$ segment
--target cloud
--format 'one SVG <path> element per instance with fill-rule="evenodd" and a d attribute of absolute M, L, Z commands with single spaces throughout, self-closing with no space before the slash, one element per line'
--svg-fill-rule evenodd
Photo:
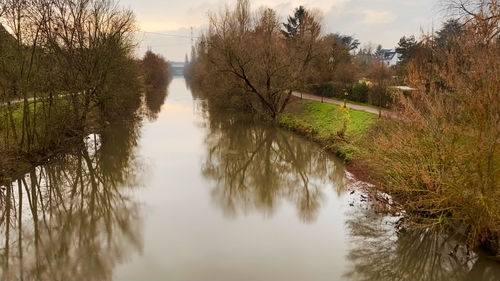
<path fill-rule="evenodd" d="M 363 10 L 362 13 L 364 15 L 363 22 L 364 23 L 372 24 L 377 23 L 387 23 L 392 22 L 396 20 L 396 15 L 388 11 L 378 10 L 373 10 L 367 9 L 369 10 Z"/>
<path fill-rule="evenodd" d="M 381 44 L 385 47 L 393 47 L 399 40 L 400 36 L 413 34 L 418 37 L 421 28 L 426 29 L 434 22 L 437 26 L 440 20 L 436 8 L 436 0 L 293 0 L 250 0 L 253 10 L 265 6 L 276 9 L 282 20 L 291 15 L 296 7 L 303 5 L 307 8 L 321 11 L 323 16 L 324 32 L 338 32 L 343 34 L 354 35 L 364 43 L 371 42 L 375 44 Z M 226 5 L 233 6 L 236 0 L 121 0 L 122 3 L 131 8 L 136 12 L 141 29 L 154 32 L 164 32 L 190 36 L 190 27 L 194 27 L 195 37 L 207 23 L 207 11 L 217 12 Z M 149 47 L 157 49 L 169 59 L 183 61 L 185 53 L 190 53 L 190 38 L 182 38 L 151 35 L 144 37 L 141 50 L 145 50 Z"/>
<path fill-rule="evenodd" d="M 184 28 L 187 26 L 189 27 L 189 25 L 169 22 L 147 21 L 141 21 L 139 25 L 141 31 L 153 32 L 166 31 L 174 31 L 179 29 Z"/>

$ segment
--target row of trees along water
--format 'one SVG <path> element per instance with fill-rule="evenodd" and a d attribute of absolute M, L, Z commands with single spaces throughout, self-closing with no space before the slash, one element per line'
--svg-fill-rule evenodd
<path fill-rule="evenodd" d="M 117 88 L 112 91 L 115 96 L 104 109 L 117 112 L 106 112 L 100 107 L 91 108 L 85 127 L 75 133 L 70 146 L 60 153 L 56 153 L 40 165 L 30 167 L 10 181 L 0 187 L 0 280 L 113 280 L 115 268 L 136 252 L 142 251 L 143 245 L 141 227 L 142 216 L 139 203 L 132 195 L 138 185 L 137 179 L 143 163 L 135 157 L 135 151 L 139 138 L 143 115 L 151 120 L 156 119 L 167 95 L 167 88 L 170 78 L 167 62 L 160 56 L 148 51 L 140 62 L 130 62 L 134 75 L 126 76 L 134 81 L 120 87 L 134 86 L 130 89 Z M 95 132 L 85 137 L 80 137 L 83 131 Z M 139 95 L 141 86 L 143 95 Z M 123 101 L 114 99 L 129 99 Z"/>
<path fill-rule="evenodd" d="M 368 73 L 374 84 L 373 90 L 379 101 L 388 95 L 387 90 L 394 72 L 404 76 L 401 80 L 416 90 L 409 93 L 390 94 L 394 104 L 393 108 L 400 116 L 394 120 L 381 120 L 357 147 L 354 164 L 384 191 L 394 195 L 419 227 L 446 228 L 451 226 L 467 236 L 471 246 L 488 245 L 498 251 L 500 242 L 500 152 L 498 148 L 500 141 L 500 43 L 500 1 L 451 0 L 442 2 L 451 18 L 437 34 L 424 35 L 418 43 L 413 37 L 403 37 L 399 45 L 403 53 L 403 63 L 390 70 L 375 60 Z M 209 16 L 209 28 L 200 38 L 188 74 L 195 88 L 202 85 L 210 107 L 234 109 L 273 119 L 278 118 L 292 98 L 292 91 L 304 89 L 307 85 L 333 79 L 347 90 L 351 86 L 362 57 L 354 58 L 349 51 L 354 42 L 350 40 L 339 40 L 339 36 L 322 34 L 319 13 L 299 7 L 285 22 L 281 22 L 274 9 L 263 8 L 252 13 L 248 0 L 237 0 L 235 6 Z"/>
<path fill-rule="evenodd" d="M 165 60 L 151 53 L 147 54 L 143 62 L 138 62 L 133 56 L 135 44 L 134 35 L 136 28 L 134 15 L 131 11 L 120 8 L 114 1 L 102 0 L 16 1 L 12 0 L 0 1 L 0 152 L 7 157 L 0 158 L 0 167 L 7 168 L 15 166 L 11 159 L 21 156 L 30 160 L 35 160 L 62 146 L 70 139 L 78 139 L 84 135 L 101 129 L 113 120 L 123 118 L 133 118 L 140 105 L 142 82 L 155 83 L 154 89 L 148 86 L 146 93 L 160 88 L 167 83 L 169 74 Z M 141 66 L 149 64 L 160 66 L 141 72 Z M 163 81 L 147 77 L 157 75 L 158 70 Z"/>

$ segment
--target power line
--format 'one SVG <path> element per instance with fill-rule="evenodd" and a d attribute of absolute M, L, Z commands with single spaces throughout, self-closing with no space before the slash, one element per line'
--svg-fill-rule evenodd
<path fill-rule="evenodd" d="M 181 46 L 188 46 L 189 44 L 189 42 L 185 42 L 183 43 L 169 44 L 165 44 L 155 45 L 157 44 L 149 45 L 149 44 L 146 46 L 151 47 L 164 47 Z M 141 47 L 144 48 L 144 46 Z"/>
<path fill-rule="evenodd" d="M 190 39 L 193 38 L 200 38 L 200 37 L 185 35 L 172 34 L 159 32 L 139 31 L 146 34 L 149 34 L 163 36 L 174 37 Z"/>
<path fill-rule="evenodd" d="M 190 33 L 191 37 L 191 46 L 193 49 L 194 45 L 194 40 L 193 31 L 193 27 L 190 28 L 191 34 Z"/>

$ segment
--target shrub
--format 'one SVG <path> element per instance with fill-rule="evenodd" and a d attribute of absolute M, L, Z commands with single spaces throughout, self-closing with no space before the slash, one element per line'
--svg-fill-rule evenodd
<path fill-rule="evenodd" d="M 416 55 L 410 62 L 409 69 L 411 85 L 418 90 L 408 96 L 400 95 L 398 99 L 402 121 L 388 121 L 377 127 L 366 143 L 367 152 L 364 158 L 371 168 L 372 178 L 381 188 L 395 196 L 409 214 L 414 216 L 424 227 L 462 227 L 467 230 L 470 244 L 476 246 L 488 244 L 498 246 L 500 239 L 500 102 L 498 94 L 500 90 L 500 41 L 490 34 L 497 34 L 497 29 L 478 31 L 478 26 L 483 26 L 480 15 L 466 25 L 467 31 L 450 51 L 437 48 L 432 38 L 426 38 L 420 45 L 429 50 Z"/>
<path fill-rule="evenodd" d="M 369 87 L 366 82 L 361 82 L 359 83 L 358 83 L 353 86 L 351 94 L 349 95 L 349 99 L 358 102 L 366 103 L 368 100 Z"/>
<path fill-rule="evenodd" d="M 301 135 L 308 136 L 313 136 L 319 133 L 318 132 L 312 125 L 311 125 L 299 119 L 295 118 L 292 116 L 286 114 L 281 116 L 279 120 L 279 125 L 284 128 L 297 133 Z"/>

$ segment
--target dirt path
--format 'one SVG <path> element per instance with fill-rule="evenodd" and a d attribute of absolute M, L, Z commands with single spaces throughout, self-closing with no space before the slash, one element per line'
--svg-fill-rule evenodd
<path fill-rule="evenodd" d="M 293 96 L 303 99 L 321 102 L 343 106 L 344 102 L 342 101 L 336 100 L 329 98 L 322 97 L 315 95 L 297 92 L 293 92 Z M 379 110 L 375 108 L 371 107 L 347 102 L 346 104 L 350 109 L 359 111 L 363 111 L 369 113 L 379 115 Z M 397 118 L 397 114 L 387 109 L 382 109 L 382 117 Z"/>

